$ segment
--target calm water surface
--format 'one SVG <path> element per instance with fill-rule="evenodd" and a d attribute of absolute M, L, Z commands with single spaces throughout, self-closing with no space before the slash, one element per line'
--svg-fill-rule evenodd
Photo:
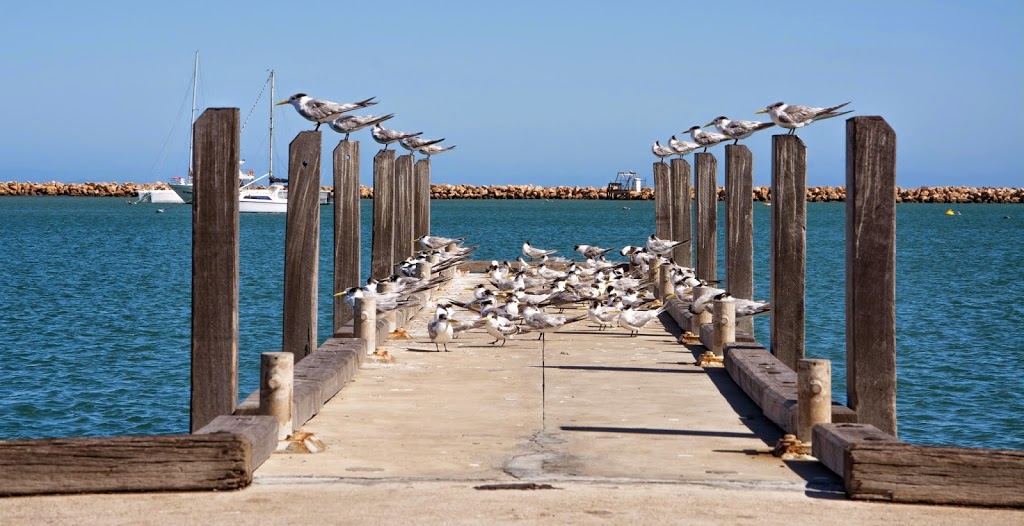
<path fill-rule="evenodd" d="M 0 308 L 5 315 L 0 372 L 5 380 L 0 397 L 0 439 L 188 432 L 191 262 L 191 208 L 180 205 L 130 205 L 112 198 L 7 197 L 0 199 L 1 259 L 8 270 L 0 284 Z M 897 276 L 898 416 L 900 437 L 912 443 L 1024 449 L 1024 381 L 1024 347 L 1017 333 L 1024 327 L 1024 235 L 1024 205 L 956 205 L 962 215 L 944 216 L 947 205 L 903 204 L 897 206 Z M 433 201 L 433 234 L 468 237 L 468 244 L 480 245 L 476 259 L 515 259 L 524 240 L 570 257 L 574 243 L 616 247 L 641 243 L 653 230 L 653 202 L 569 201 Z M 284 233 L 284 215 L 245 215 L 241 216 L 240 348 L 240 397 L 258 387 L 259 353 L 280 348 Z M 844 204 L 808 203 L 807 356 L 832 359 L 834 397 L 845 402 Z M 331 239 L 331 209 L 322 207 L 320 341 L 330 328 Z M 768 298 L 768 207 L 755 203 L 755 296 Z M 756 322 L 757 339 L 769 345 L 767 317 Z M 369 226 L 371 201 L 363 201 L 363 224 Z M 363 229 L 363 254 L 369 254 L 370 231 Z M 724 211 L 720 209 L 719 245 L 724 241 Z"/>

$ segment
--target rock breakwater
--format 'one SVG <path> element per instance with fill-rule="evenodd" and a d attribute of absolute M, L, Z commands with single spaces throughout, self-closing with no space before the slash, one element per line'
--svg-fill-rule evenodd
<path fill-rule="evenodd" d="M 606 188 L 567 186 L 544 187 L 537 185 L 488 185 L 484 186 L 440 184 L 431 186 L 431 198 L 439 199 L 607 199 Z M 138 190 L 169 189 L 168 184 L 160 182 L 143 184 L 107 182 L 67 183 L 53 181 L 44 183 L 20 182 L 0 182 L 0 196 L 82 196 L 105 197 L 136 197 Z M 897 188 L 896 202 L 921 203 L 1024 203 L 1024 188 L 944 186 L 939 187 Z M 807 188 L 807 200 L 813 202 L 841 202 L 846 200 L 845 186 L 820 186 Z M 770 186 L 758 186 L 753 189 L 753 201 L 771 201 Z M 642 191 L 631 193 L 630 200 L 654 200 L 654 190 L 645 187 Z M 373 198 L 373 188 L 360 186 L 360 195 L 364 198 Z M 725 200 L 724 188 L 718 188 L 718 200 Z M 325 190 L 331 190 L 330 186 L 321 188 Z"/>

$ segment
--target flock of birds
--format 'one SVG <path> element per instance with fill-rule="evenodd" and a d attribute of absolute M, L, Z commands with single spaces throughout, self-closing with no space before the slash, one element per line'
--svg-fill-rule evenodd
<path fill-rule="evenodd" d="M 796 130 L 817 121 L 836 117 L 850 113 L 853 110 L 837 111 L 850 103 L 848 102 L 828 107 L 811 107 L 799 105 L 788 105 L 783 102 L 777 102 L 755 112 L 757 114 L 767 113 L 772 122 L 763 122 L 747 120 L 731 120 L 725 116 L 720 116 L 702 126 L 694 126 L 684 132 L 689 134 L 693 142 L 678 140 L 674 134 L 669 140 L 667 146 L 656 140 L 652 148 L 652 153 L 661 160 L 676 155 L 681 158 L 685 155 L 701 149 L 706 152 L 708 147 L 731 140 L 734 144 L 758 131 L 775 126 L 788 129 L 790 134 L 795 134 Z M 702 129 L 714 125 L 719 132 L 709 132 Z"/>
<path fill-rule="evenodd" d="M 726 290 L 712 287 L 697 277 L 693 268 L 676 265 L 669 255 L 682 242 L 658 238 L 652 234 L 642 246 L 625 246 L 617 252 L 630 259 L 628 263 L 608 261 L 604 256 L 615 249 L 580 244 L 574 249 L 583 259 L 578 261 L 555 257 L 556 250 L 544 250 L 524 241 L 521 256 L 514 262 L 492 261 L 487 272 L 488 283 L 475 286 L 470 300 L 442 299 L 437 302 L 433 318 L 428 324 L 427 333 L 438 352 L 462 333 L 480 329 L 494 338 L 491 345 L 534 332 L 543 343 L 546 334 L 588 319 L 600 330 L 618 326 L 634 337 L 667 307 L 646 290 L 651 283 L 651 265 L 663 265 L 670 269 L 672 295 L 687 304 L 690 311 L 696 314 L 713 309 L 714 300 L 731 297 Z M 476 247 L 463 247 L 464 238 L 423 236 L 415 240 L 424 250 L 400 264 L 399 273 L 385 281 L 389 287 L 370 279 L 364 287 L 354 287 L 338 294 L 350 302 L 359 297 L 374 297 L 379 314 L 420 301 L 415 294 L 442 284 L 446 278 L 436 275 L 430 279 L 414 277 L 419 262 L 442 258 L 432 265 L 432 270 L 443 270 L 467 258 Z M 736 316 L 749 316 L 769 311 L 768 303 L 736 298 Z M 696 286 L 707 287 L 701 295 L 694 297 L 693 291 Z M 453 251 L 444 250 L 452 244 L 457 248 Z M 574 309 L 573 313 L 564 314 L 564 309 Z"/>
<path fill-rule="evenodd" d="M 442 146 L 438 144 L 446 139 L 424 139 L 420 137 L 424 132 L 405 132 L 382 127 L 381 123 L 395 117 L 394 113 L 383 115 L 345 115 L 351 111 L 361 109 L 377 104 L 375 97 L 351 103 L 337 103 L 322 99 L 313 98 L 304 93 L 297 93 L 286 99 L 275 103 L 278 105 L 291 104 L 303 118 L 316 123 L 314 130 L 318 130 L 321 124 L 325 123 L 336 132 L 345 134 L 346 141 L 353 132 L 372 126 L 371 134 L 375 142 L 384 145 L 385 151 L 390 144 L 397 142 L 404 148 L 413 153 L 417 152 L 427 157 L 452 150 L 457 146 Z"/>

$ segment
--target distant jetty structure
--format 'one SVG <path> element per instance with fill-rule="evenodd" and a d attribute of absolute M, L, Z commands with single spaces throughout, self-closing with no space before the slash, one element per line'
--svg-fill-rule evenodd
<path fill-rule="evenodd" d="M 430 184 L 430 199 L 543 199 L 598 200 L 609 199 L 607 187 L 517 185 L 489 185 L 445 184 Z M 144 184 L 107 182 L 65 183 L 56 181 L 44 182 L 10 182 L 0 182 L 0 196 L 70 196 L 136 198 L 139 190 L 169 189 L 166 183 L 148 183 Z M 896 203 L 1024 203 L 1024 188 L 1000 187 L 938 186 L 934 187 L 896 188 Z M 846 202 L 846 188 L 842 186 L 817 186 L 806 188 L 807 202 Z M 757 186 L 751 189 L 754 202 L 771 202 L 771 186 Z M 655 189 L 646 187 L 632 193 L 627 199 L 636 200 L 654 200 Z M 359 198 L 373 198 L 373 188 L 359 185 Z M 725 187 L 717 187 L 717 201 L 726 201 Z M 333 191 L 332 186 L 321 186 L 322 190 Z"/>

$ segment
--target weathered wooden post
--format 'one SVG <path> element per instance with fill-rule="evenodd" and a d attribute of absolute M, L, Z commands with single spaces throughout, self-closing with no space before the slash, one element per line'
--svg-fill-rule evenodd
<path fill-rule="evenodd" d="M 730 294 L 739 298 L 753 299 L 753 195 L 752 154 L 745 145 L 727 145 L 725 167 L 726 219 L 725 281 Z M 753 318 L 748 316 L 736 320 L 736 331 L 753 339 Z"/>
<path fill-rule="evenodd" d="M 660 287 L 661 283 L 660 276 L 661 272 L 660 271 L 663 266 L 663 262 L 661 257 L 658 257 L 649 265 L 647 278 L 650 282 L 650 289 L 654 294 L 655 297 L 660 298 L 662 293 Z"/>
<path fill-rule="evenodd" d="M 655 199 L 655 235 L 660 238 L 667 239 L 672 239 L 672 197 L 668 167 L 666 163 L 658 161 L 653 164 Z"/>
<path fill-rule="evenodd" d="M 736 330 L 735 299 L 730 297 L 723 299 L 715 299 L 713 306 L 714 310 L 712 319 L 713 329 L 713 346 L 712 351 L 716 357 L 722 357 L 724 345 L 736 341 Z"/>
<path fill-rule="evenodd" d="M 397 328 L 397 314 L 396 310 L 389 310 L 384 316 L 388 323 L 388 332 L 394 332 Z M 378 292 L 385 294 L 395 292 L 395 284 L 390 281 L 381 281 L 377 283 Z"/>
<path fill-rule="evenodd" d="M 361 278 L 361 244 L 359 142 L 344 140 L 339 142 L 333 153 L 334 167 L 334 204 L 334 272 L 333 291 L 340 291 L 359 285 Z M 333 297 L 333 333 L 335 337 L 351 334 L 347 326 L 353 320 L 354 314 L 352 307 L 341 297 Z"/>
<path fill-rule="evenodd" d="M 416 264 L 416 277 L 425 280 L 429 280 L 431 276 L 432 268 L 432 263 L 425 261 L 423 261 Z"/>
<path fill-rule="evenodd" d="M 395 165 L 396 188 L 395 199 L 395 224 L 394 243 L 395 257 L 392 264 L 400 263 L 411 255 L 414 250 L 415 205 L 416 197 L 414 192 L 415 186 L 415 180 L 413 172 L 413 154 L 398 156 Z"/>
<path fill-rule="evenodd" d="M 192 211 L 193 227 L 191 378 L 190 431 L 195 432 L 218 416 L 233 414 L 238 398 L 239 262 L 239 223 L 238 170 L 240 141 L 239 110 L 235 108 L 206 109 L 194 125 L 193 169 L 195 184 Z"/>
<path fill-rule="evenodd" d="M 429 235 L 430 231 L 430 218 L 431 192 L 430 188 L 431 166 L 429 158 L 424 158 L 416 161 L 414 169 L 415 187 L 415 224 L 413 238 L 418 238 L 425 235 Z"/>
<path fill-rule="evenodd" d="M 896 137 L 894 131 L 882 117 L 853 117 L 847 121 L 846 199 L 846 338 L 848 403 L 857 413 L 859 422 L 873 425 L 880 430 L 893 436 L 897 436 L 896 403 L 895 268 L 896 214 L 895 209 Z"/>
<path fill-rule="evenodd" d="M 696 239 L 696 261 L 695 270 L 697 278 L 712 281 L 717 280 L 717 160 L 713 154 L 701 152 L 694 155 L 694 175 L 696 223 L 695 231 Z"/>
<path fill-rule="evenodd" d="M 684 159 L 671 159 L 670 170 L 670 175 L 672 199 L 672 239 L 683 242 L 673 250 L 672 256 L 676 264 L 687 267 L 692 267 L 692 236 L 693 238 L 691 211 L 692 194 L 691 187 L 691 165 Z"/>
<path fill-rule="evenodd" d="M 673 289 L 671 281 L 671 270 L 672 266 L 664 264 L 658 268 L 658 299 L 664 303 L 668 300 L 668 296 L 673 293 Z"/>
<path fill-rule="evenodd" d="M 319 240 L 320 236 L 319 195 L 320 180 L 321 134 L 316 131 L 302 131 L 291 143 L 289 149 L 289 186 L 285 236 L 283 334 L 282 351 L 294 353 L 296 363 L 315 350 L 317 346 Z"/>
<path fill-rule="evenodd" d="M 829 360 L 817 359 L 802 359 L 797 362 L 798 404 L 798 414 L 797 437 L 800 441 L 807 443 L 811 441 L 814 425 L 832 423 L 831 370 L 831 364 Z"/>
<path fill-rule="evenodd" d="M 294 354 L 287 352 L 268 352 L 261 355 L 259 402 L 259 414 L 273 416 L 277 420 L 278 426 L 277 440 L 283 440 L 292 434 L 293 428 L 292 403 L 293 399 L 294 367 Z"/>
<path fill-rule="evenodd" d="M 363 297 L 365 298 L 356 298 L 354 302 L 354 310 L 356 314 L 356 318 L 354 323 L 355 331 L 354 337 L 364 339 L 367 354 L 373 354 L 376 349 L 376 300 L 372 298 Z"/>
<path fill-rule="evenodd" d="M 371 277 L 378 279 L 384 279 L 390 276 L 395 262 L 394 238 L 395 230 L 395 211 L 394 207 L 395 189 L 395 150 L 380 150 L 374 158 L 373 191 L 373 215 L 371 257 Z"/>
<path fill-rule="evenodd" d="M 805 354 L 806 186 L 806 146 L 797 135 L 773 135 L 773 147 L 771 193 L 770 301 L 772 312 L 770 322 L 771 353 L 792 370 L 796 369 L 797 361 L 804 358 Z"/>

